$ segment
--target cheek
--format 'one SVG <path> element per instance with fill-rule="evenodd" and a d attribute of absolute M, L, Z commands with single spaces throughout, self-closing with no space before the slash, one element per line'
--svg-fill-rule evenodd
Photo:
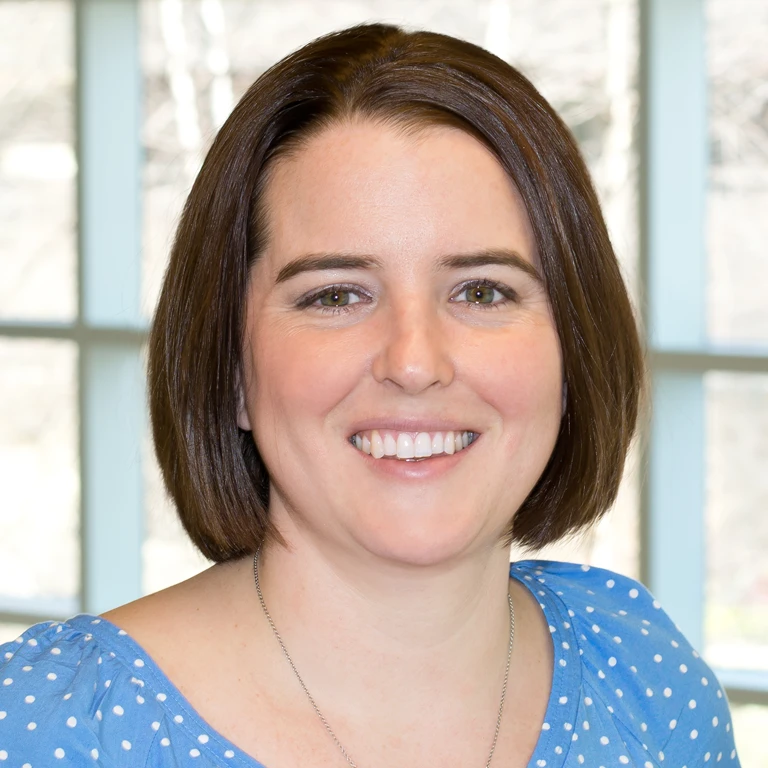
<path fill-rule="evenodd" d="M 554 328 L 535 326 L 525 329 L 524 333 L 518 331 L 503 344 L 496 344 L 494 352 L 485 354 L 486 364 L 474 364 L 477 388 L 506 422 L 504 426 L 520 439 L 529 429 L 537 440 L 544 441 L 551 434 L 556 436 L 560 421 L 562 406 L 562 366 L 559 342 Z"/>
<path fill-rule="evenodd" d="M 255 341 L 253 357 L 253 397 L 254 415 L 257 423 L 282 421 L 285 428 L 324 416 L 352 390 L 361 377 L 360 352 L 352 341 L 332 332 L 293 331 L 267 328 Z"/>

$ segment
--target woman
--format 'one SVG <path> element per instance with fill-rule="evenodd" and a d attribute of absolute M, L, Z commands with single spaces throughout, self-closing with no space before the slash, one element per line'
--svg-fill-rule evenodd
<path fill-rule="evenodd" d="M 726 700 L 713 674 L 640 584 L 608 571 L 542 561 L 509 562 L 509 543 L 540 547 L 595 521 L 614 500 L 641 399 L 644 368 L 633 315 L 585 166 L 569 132 L 529 82 L 507 64 L 473 45 L 436 34 L 370 24 L 321 38 L 288 57 L 258 79 L 220 131 L 191 193 L 179 228 L 150 340 L 150 397 L 155 442 L 166 483 L 192 541 L 217 564 L 191 580 L 106 614 L 35 626 L 4 649 L 0 756 L 15 765 L 208 766 L 573 766 L 738 764 Z"/>

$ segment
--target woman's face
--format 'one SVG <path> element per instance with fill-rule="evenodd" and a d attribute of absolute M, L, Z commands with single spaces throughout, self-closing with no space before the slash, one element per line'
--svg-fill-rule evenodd
<path fill-rule="evenodd" d="M 270 513 L 281 531 L 325 539 L 326 543 L 404 563 L 437 564 L 494 545 L 543 471 L 557 438 L 562 406 L 562 357 L 527 215 L 515 189 L 493 155 L 469 134 L 450 128 L 427 128 L 416 136 L 366 121 L 330 127 L 290 158 L 277 162 L 265 193 L 272 238 L 254 268 L 248 293 L 244 366 L 244 406 L 239 415 L 239 426 L 252 431 L 271 478 Z M 463 432 L 473 442 L 457 450 Z"/>

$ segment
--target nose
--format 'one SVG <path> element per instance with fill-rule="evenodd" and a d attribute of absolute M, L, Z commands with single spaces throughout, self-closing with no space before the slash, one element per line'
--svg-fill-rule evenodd
<path fill-rule="evenodd" d="M 423 299 L 391 307 L 382 324 L 381 343 L 373 361 L 373 377 L 380 383 L 388 381 L 394 384 L 408 394 L 417 394 L 435 385 L 446 386 L 453 380 L 456 371 L 450 351 L 449 340 L 436 308 L 426 305 Z"/>

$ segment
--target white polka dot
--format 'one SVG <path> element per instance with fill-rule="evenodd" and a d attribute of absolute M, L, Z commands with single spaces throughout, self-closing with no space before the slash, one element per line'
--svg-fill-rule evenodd
<path fill-rule="evenodd" d="M 629 759 L 627 756 L 623 755 L 622 754 L 619 758 L 619 762 L 623 764 L 627 764 L 629 763 Z"/>
<path fill-rule="evenodd" d="M 609 742 L 609 738 L 606 736 L 602 736 L 600 739 L 600 743 L 603 745 L 607 745 Z"/>
<path fill-rule="evenodd" d="M 663 695 L 667 698 L 671 697 L 672 693 L 672 692 L 671 688 L 667 687 L 663 690 Z"/>
<path fill-rule="evenodd" d="M 27 725 L 27 729 L 31 731 L 35 730 L 37 728 L 37 724 L 34 722 L 29 722 Z"/>
<path fill-rule="evenodd" d="M 170 741 L 167 737 L 163 737 L 160 742 L 162 746 L 169 746 L 170 742 Z"/>
<path fill-rule="evenodd" d="M 639 593 L 637 589 L 633 588 L 629 590 L 629 594 L 630 598 L 634 599 L 638 597 Z"/>
<path fill-rule="evenodd" d="M 695 700 L 691 699 L 688 704 L 688 707 L 691 709 L 695 709 L 697 705 Z"/>
<path fill-rule="evenodd" d="M 605 674 L 602 670 L 598 670 L 598 677 L 601 679 L 605 679 Z"/>
<path fill-rule="evenodd" d="M 641 726 L 641 730 L 644 732 L 646 732 L 648 727 L 646 723 L 642 721 Z"/>
<path fill-rule="evenodd" d="M 592 627 L 593 632 L 598 633 L 600 632 L 600 628 L 597 624 L 593 624 Z"/>
<path fill-rule="evenodd" d="M 119 637 L 120 636 L 124 636 L 128 634 L 127 633 L 125 630 L 121 629 L 118 632 Z"/>
<path fill-rule="evenodd" d="M 151 723 L 151 726 L 152 730 L 156 731 L 159 730 L 160 724 L 158 721 L 155 721 Z"/>
<path fill-rule="evenodd" d="M 615 584 L 615 582 L 613 579 L 609 579 L 608 581 L 607 579 L 606 586 L 609 588 L 613 588 Z"/>
<path fill-rule="evenodd" d="M 679 647 L 679 643 L 675 640 L 671 640 L 670 643 L 672 647 L 677 648 Z"/>
<path fill-rule="evenodd" d="M 621 689 L 617 688 L 615 691 L 616 695 L 620 698 L 624 697 L 623 696 L 623 692 Z"/>
<path fill-rule="evenodd" d="M 648 697 L 652 697 L 653 695 L 653 691 L 651 688 L 647 688 L 646 691 L 646 696 Z"/>
<path fill-rule="evenodd" d="M 719 722 L 718 717 L 714 716 L 712 720 L 712 725 L 716 728 Z"/>
<path fill-rule="evenodd" d="M 608 659 L 608 665 L 612 667 L 616 666 L 617 662 L 616 658 L 612 656 Z"/>
<path fill-rule="evenodd" d="M 134 666 L 135 666 L 139 668 L 146 666 L 143 660 L 139 658 L 137 658 L 134 662 Z"/>
<path fill-rule="evenodd" d="M 590 729 L 590 725 L 588 721 L 584 721 L 582 725 L 582 727 L 584 730 L 588 730 Z"/>
<path fill-rule="evenodd" d="M 119 705 L 115 705 L 112 710 L 115 715 L 122 716 L 124 713 L 124 709 Z"/>
<path fill-rule="evenodd" d="M 659 761 L 663 762 L 665 758 L 663 751 L 660 751 L 658 754 Z"/>
<path fill-rule="evenodd" d="M 588 706 L 592 705 L 593 701 L 591 698 L 591 697 L 588 696 L 584 698 L 584 702 L 586 706 Z"/>
<path fill-rule="evenodd" d="M 614 635 L 613 640 L 615 643 L 620 644 L 622 641 L 621 637 L 617 636 L 615 636 Z"/>
<path fill-rule="evenodd" d="M 175 715 L 177 716 L 174 716 L 174 721 L 177 723 L 182 723 L 183 721 L 183 716 L 179 715 Z"/>
<path fill-rule="evenodd" d="M 12 684 L 13 683 L 13 679 L 11 678 L 7 678 L 3 680 L 3 684 L 4 686 L 8 686 Z"/>
<path fill-rule="evenodd" d="M 156 699 L 161 702 L 165 701 L 167 697 L 165 693 L 159 693 L 156 695 Z"/>
<path fill-rule="evenodd" d="M 559 660 L 559 664 L 562 668 L 563 667 L 567 666 L 567 663 L 565 659 L 561 659 Z"/>
<path fill-rule="evenodd" d="M 61 748 L 57 748 L 54 752 L 54 756 L 58 759 L 60 759 L 64 758 L 65 754 L 64 750 Z"/>
<path fill-rule="evenodd" d="M 28 641 L 28 644 L 33 647 L 37 646 L 37 644 L 38 644 L 36 639 L 33 638 Z"/>
<path fill-rule="evenodd" d="M 111 684 L 111 679 L 109 679 L 105 681 L 104 686 L 105 688 L 109 688 Z"/>
<path fill-rule="evenodd" d="M 710 752 L 706 752 L 704 756 L 704 758 L 705 762 L 710 760 L 711 756 L 711 754 Z"/>
<path fill-rule="evenodd" d="M 649 634 L 648 630 L 644 628 L 641 628 L 641 634 L 645 635 L 643 636 L 648 636 Z"/>
<path fill-rule="evenodd" d="M 136 697 L 136 701 L 138 704 L 142 704 L 145 703 L 145 699 L 141 695 L 137 695 Z"/>
<path fill-rule="evenodd" d="M 131 749 L 131 742 L 127 740 L 123 740 L 121 743 L 123 750 L 128 751 Z"/>
<path fill-rule="evenodd" d="M 28 672 L 32 670 L 32 667 L 29 665 L 27 665 L 21 668 L 23 672 Z"/>
<path fill-rule="evenodd" d="M 709 683 L 708 679 L 706 677 L 702 677 L 701 681 L 702 685 L 707 686 Z"/>
<path fill-rule="evenodd" d="M 5 711 L 0 711 L 0 720 L 2 720 L 7 716 L 7 712 Z"/>
<path fill-rule="evenodd" d="M 54 655 L 60 655 L 61 653 L 61 649 L 57 647 L 55 647 L 51 649 L 50 653 Z"/>
<path fill-rule="evenodd" d="M 559 699 L 559 703 L 562 705 L 567 703 L 569 701 L 568 700 L 567 696 L 561 696 Z"/>
<path fill-rule="evenodd" d="M 566 731 L 570 731 L 573 729 L 573 725 L 570 723 L 566 722 L 563 727 Z"/>
<path fill-rule="evenodd" d="M 35 696 L 31 695 L 27 695 L 24 699 L 25 703 L 34 703 L 35 699 Z"/>
<path fill-rule="evenodd" d="M 654 662 L 659 663 L 662 661 L 662 656 L 659 654 L 655 654 L 653 658 L 654 660 Z"/>
<path fill-rule="evenodd" d="M 200 756 L 200 751 L 196 748 L 194 748 L 189 751 L 190 756 L 192 757 L 196 757 Z"/>
<path fill-rule="evenodd" d="M 63 700 L 69 700 L 72 696 L 72 692 L 68 693 L 63 696 Z"/>
<path fill-rule="evenodd" d="M 47 679 L 52 681 L 57 679 L 57 675 L 55 673 L 51 672 L 47 674 Z"/>
<path fill-rule="evenodd" d="M 8 756 L 8 755 L 7 751 L 3 750 L 0 750 L 0 760 L 6 760 Z"/>
<path fill-rule="evenodd" d="M 224 752 L 224 756 L 227 758 L 230 758 L 234 756 L 234 752 L 233 751 L 228 749 Z"/>
<path fill-rule="evenodd" d="M 594 612 L 594 607 L 590 606 L 586 606 L 586 610 L 589 614 L 590 613 Z"/>
<path fill-rule="evenodd" d="M 209 739 L 208 735 L 204 734 L 202 734 L 198 736 L 198 741 L 203 744 L 208 743 Z"/>
<path fill-rule="evenodd" d="M 681 664 L 679 667 L 679 671 L 684 674 L 687 673 L 688 669 L 686 665 L 685 664 Z"/>
<path fill-rule="evenodd" d="M 544 722 L 542 725 L 542 729 L 543 731 L 547 731 L 550 730 L 550 725 L 548 722 Z"/>
<path fill-rule="evenodd" d="M 99 755 L 98 749 L 94 748 L 95 749 L 92 749 L 90 754 L 92 758 L 94 760 L 98 759 Z"/>
<path fill-rule="evenodd" d="M 677 725 L 677 721 L 676 719 L 672 719 L 669 724 L 670 731 L 675 729 Z"/>
<path fill-rule="evenodd" d="M 557 755 L 562 754 L 563 750 L 563 749 L 560 745 L 556 746 L 554 750 Z"/>
<path fill-rule="evenodd" d="M 590 570 L 590 566 L 588 565 L 581 565 L 581 570 L 585 572 L 587 572 Z"/>
<path fill-rule="evenodd" d="M 659 602 L 656 600 L 654 600 L 652 604 L 655 610 L 660 610 L 661 606 Z"/>
<path fill-rule="evenodd" d="M 584 762 L 584 756 L 580 754 L 577 757 L 579 764 L 583 764 Z"/>
<path fill-rule="evenodd" d="M 101 721 L 103 716 L 101 711 L 99 708 L 96 712 L 96 716 L 97 720 Z"/>
<path fill-rule="evenodd" d="M 77 724 L 77 720 L 74 716 L 70 716 L 66 721 L 66 725 L 71 728 L 74 728 Z"/>
<path fill-rule="evenodd" d="M 691 731 L 690 736 L 691 739 L 696 739 L 698 735 L 698 731 L 695 729 Z"/>

